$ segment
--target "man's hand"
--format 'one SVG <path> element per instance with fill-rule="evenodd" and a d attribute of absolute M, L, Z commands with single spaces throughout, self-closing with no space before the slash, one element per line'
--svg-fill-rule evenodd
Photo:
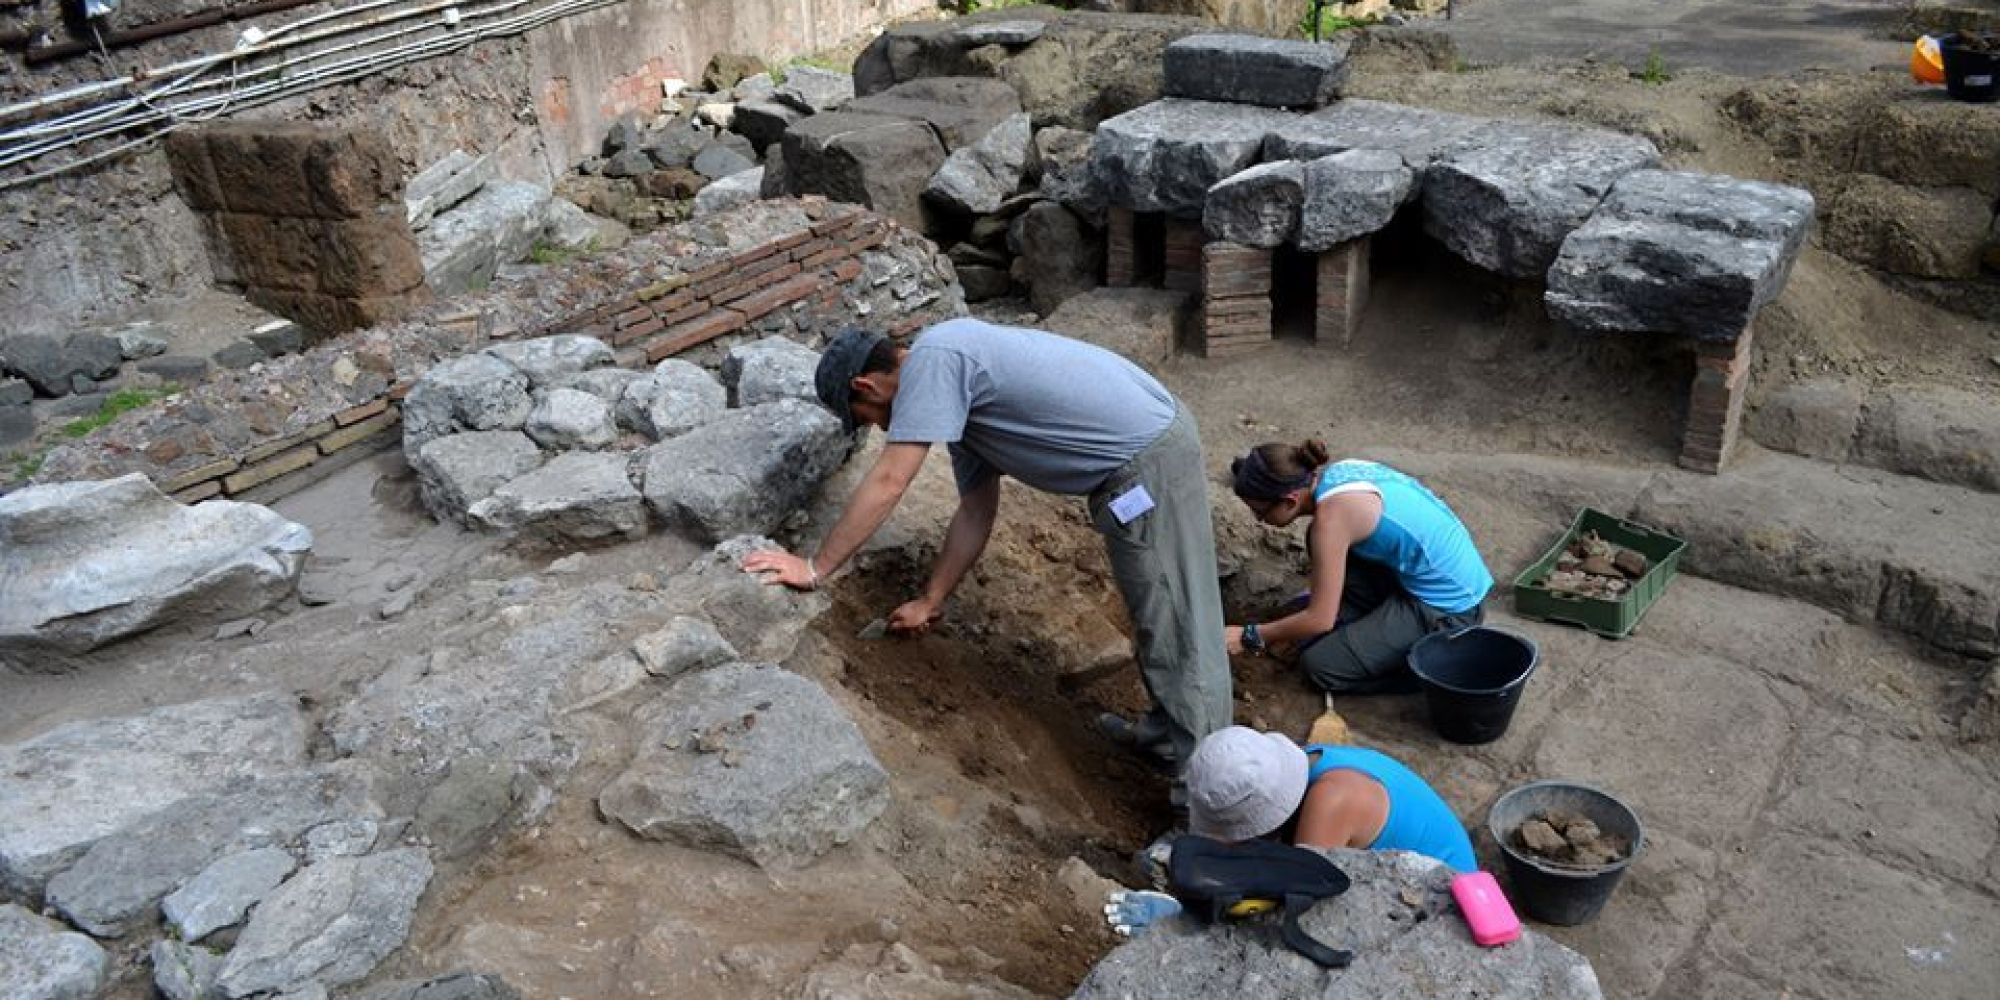
<path fill-rule="evenodd" d="M 746 555 L 741 566 L 746 572 L 757 574 L 765 584 L 780 584 L 798 590 L 812 590 L 818 588 L 818 576 L 807 559 L 798 557 L 781 550 L 765 550 Z"/>
<path fill-rule="evenodd" d="M 1225 630 L 1225 644 L 1226 652 L 1231 655 L 1241 655 L 1244 651 L 1242 643 L 1243 628 L 1239 626 L 1227 626 Z"/>
<path fill-rule="evenodd" d="M 931 625 L 942 616 L 935 603 L 924 597 L 920 597 L 905 603 L 897 608 L 888 619 L 888 630 L 905 635 L 920 635 L 928 631 Z"/>

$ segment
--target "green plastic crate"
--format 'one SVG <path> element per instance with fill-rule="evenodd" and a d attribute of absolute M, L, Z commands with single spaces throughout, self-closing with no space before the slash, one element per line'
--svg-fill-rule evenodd
<path fill-rule="evenodd" d="M 1674 536 L 1585 507 L 1559 542 L 1514 579 L 1515 611 L 1523 617 L 1578 625 L 1606 638 L 1623 639 L 1630 634 L 1676 574 L 1686 542 Z M 1637 551 L 1649 561 L 1648 569 L 1619 600 L 1611 600 L 1556 593 L 1534 584 L 1545 577 L 1572 542 L 1591 530 L 1611 543 Z"/>

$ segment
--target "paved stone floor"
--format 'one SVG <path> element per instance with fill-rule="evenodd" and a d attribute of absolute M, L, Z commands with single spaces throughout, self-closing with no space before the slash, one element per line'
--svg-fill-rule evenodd
<path fill-rule="evenodd" d="M 1669 72 L 1691 66 L 1755 76 L 1778 75 L 1810 67 L 1854 70 L 1907 60 L 1907 45 L 1887 39 L 1879 28 L 1901 4 L 1890 0 L 1507 0 L 1458 0 L 1452 20 L 1435 22 L 1454 37 L 1466 59 L 1476 64 L 1515 62 L 1533 58 L 1574 60 L 1590 54 L 1641 69 L 1651 54 L 1657 53 Z"/>

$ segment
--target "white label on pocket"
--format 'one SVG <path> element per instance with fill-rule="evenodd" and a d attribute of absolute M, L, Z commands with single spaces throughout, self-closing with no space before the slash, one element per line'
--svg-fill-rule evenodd
<path fill-rule="evenodd" d="M 1990 75 L 1968 75 L 1964 80 L 1965 85 L 1972 87 L 1983 87 L 1992 85 L 1994 78 Z"/>
<path fill-rule="evenodd" d="M 1109 508 L 1121 525 L 1129 523 L 1153 509 L 1155 505 L 1144 485 L 1134 487 L 1110 501 Z"/>

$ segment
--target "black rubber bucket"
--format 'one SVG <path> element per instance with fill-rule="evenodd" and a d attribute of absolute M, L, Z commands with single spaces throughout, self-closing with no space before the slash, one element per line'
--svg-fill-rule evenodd
<path fill-rule="evenodd" d="M 1976 52 L 1964 48 L 1965 35 L 1955 33 L 1941 37 L 1938 44 L 1944 67 L 1947 92 L 1955 99 L 1971 102 L 1992 102 L 2000 99 L 2000 52 Z"/>
<path fill-rule="evenodd" d="M 1484 626 L 1473 626 L 1453 631 L 1434 633 L 1417 642 L 1408 655 L 1408 663 L 1425 691 L 1433 726 L 1444 739 L 1461 744 L 1484 744 L 1498 739 L 1506 732 L 1527 681 L 1539 662 L 1538 647 L 1524 636 Z"/>
<path fill-rule="evenodd" d="M 1559 781 L 1541 781 L 1522 786 L 1503 795 L 1489 811 L 1488 830 L 1501 849 L 1515 901 L 1530 918 L 1553 925 L 1576 925 L 1590 921 L 1603 909 L 1629 866 L 1643 848 L 1643 829 L 1635 812 L 1611 795 L 1589 786 Z M 1513 838 L 1516 829 L 1530 817 L 1552 811 L 1577 813 L 1593 821 L 1602 831 L 1627 838 L 1631 848 L 1623 860 L 1601 867 L 1583 868 L 1567 866 L 1532 856 L 1516 847 Z"/>

